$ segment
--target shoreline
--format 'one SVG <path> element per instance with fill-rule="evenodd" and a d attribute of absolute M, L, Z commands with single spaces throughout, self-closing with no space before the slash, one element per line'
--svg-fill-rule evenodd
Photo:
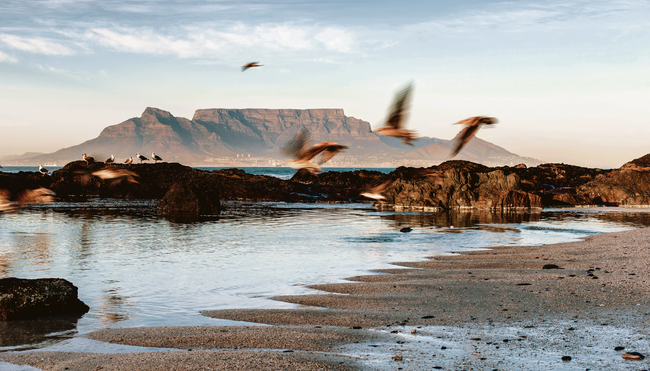
<path fill-rule="evenodd" d="M 258 369 L 277 369 L 281 363 L 287 369 L 415 369 L 437 365 L 446 369 L 473 367 L 480 369 L 520 367 L 527 369 L 545 369 L 550 361 L 553 369 L 648 369 L 648 360 L 626 361 L 621 355 L 628 350 L 650 355 L 648 324 L 650 320 L 650 289 L 646 278 L 650 272 L 650 228 L 639 229 L 588 236 L 580 241 L 537 246 L 506 246 L 451 255 L 436 256 L 423 261 L 394 263 L 402 268 L 376 270 L 373 274 L 347 278 L 349 282 L 308 286 L 324 292 L 319 294 L 274 297 L 273 299 L 307 306 L 299 309 L 240 309 L 203 312 L 210 317 L 270 324 L 275 326 L 240 326 L 224 328 L 216 326 L 110 329 L 87 334 L 88 338 L 120 344 L 183 349 L 159 357 L 170 362 L 166 369 L 205 369 L 207 360 L 214 358 L 212 366 L 218 369 L 236 369 L 234 359 L 247 360 L 246 366 Z M 147 353 L 98 355 L 87 353 L 12 352 L 0 354 L 0 361 L 29 365 L 45 369 L 89 369 L 100 364 L 105 370 L 138 369 L 157 369 L 156 358 Z M 199 358 L 188 356 L 188 350 L 206 352 Z M 107 357 L 120 360 L 119 364 L 105 364 Z M 625 350 L 615 351 L 614 346 L 623 346 Z M 555 265 L 562 269 L 542 269 Z M 561 357 L 571 357 L 572 361 L 563 361 Z"/>

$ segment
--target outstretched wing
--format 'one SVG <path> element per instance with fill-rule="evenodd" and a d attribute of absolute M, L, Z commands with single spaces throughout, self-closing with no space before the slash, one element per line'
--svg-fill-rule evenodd
<path fill-rule="evenodd" d="M 413 83 L 409 83 L 405 88 L 401 90 L 395 95 L 395 99 L 392 106 L 391 111 L 385 124 L 386 127 L 390 127 L 396 129 L 401 129 L 402 124 L 405 120 L 405 116 L 410 106 L 410 99 L 412 91 L 414 87 Z"/>
<path fill-rule="evenodd" d="M 348 148 L 347 146 L 339 144 L 335 142 L 322 142 L 312 147 L 306 151 L 305 156 L 306 159 L 310 159 L 316 156 L 316 155 L 320 155 L 317 161 L 319 165 L 324 163 L 328 161 L 332 158 L 337 154 Z"/>
<path fill-rule="evenodd" d="M 310 135 L 308 130 L 303 127 L 299 133 L 290 141 L 282 148 L 282 152 L 291 157 L 297 159 L 303 157 L 304 148 L 305 148 L 310 139 Z"/>
<path fill-rule="evenodd" d="M 452 158 L 456 156 L 462 149 L 476 134 L 479 128 L 478 124 L 473 126 L 468 126 L 462 129 L 455 138 L 455 148 L 451 156 Z"/>

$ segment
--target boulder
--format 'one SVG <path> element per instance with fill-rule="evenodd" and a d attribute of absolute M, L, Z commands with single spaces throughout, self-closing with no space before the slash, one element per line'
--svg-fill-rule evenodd
<path fill-rule="evenodd" d="M 27 279 L 11 278 L 2 278 L 0 282 L 0 321 L 35 318 L 43 316 L 73 313 L 88 313 L 89 307 L 79 299 L 77 287 L 65 279 L 55 278 Z"/>
<path fill-rule="evenodd" d="M 157 207 L 159 213 L 173 217 L 194 219 L 192 218 L 197 218 L 201 215 L 212 215 L 220 213 L 220 201 L 217 193 L 211 193 L 201 189 L 189 185 L 177 183 L 173 185 L 158 204 Z"/>

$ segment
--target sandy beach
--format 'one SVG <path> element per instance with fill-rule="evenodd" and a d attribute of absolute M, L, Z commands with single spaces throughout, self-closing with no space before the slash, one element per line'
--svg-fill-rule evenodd
<path fill-rule="evenodd" d="M 396 263 L 397 268 L 349 278 L 350 282 L 309 286 L 324 292 L 320 294 L 274 297 L 279 300 L 302 305 L 297 309 L 251 309 L 210 311 L 203 314 L 210 317 L 267 324 L 272 326 L 120 328 L 88 333 L 87 338 L 118 344 L 179 349 L 175 351 L 140 353 L 7 352 L 0 354 L 0 361 L 52 370 L 215 370 L 240 369 L 345 370 L 494 369 L 641 370 L 650 368 L 649 359 L 629 360 L 622 358 L 625 353 L 636 352 L 649 357 L 650 286 L 647 277 L 650 270 L 650 227 L 635 230 L 591 236 L 582 241 L 541 246 L 507 247 L 434 257 L 425 261 Z"/>

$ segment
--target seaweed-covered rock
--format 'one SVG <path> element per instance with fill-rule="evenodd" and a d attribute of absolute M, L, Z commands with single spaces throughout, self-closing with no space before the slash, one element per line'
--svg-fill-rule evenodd
<path fill-rule="evenodd" d="M 27 319 L 43 316 L 73 313 L 88 313 L 89 307 L 78 298 L 78 288 L 65 279 L 55 278 L 28 279 L 10 278 L 2 278 L 0 282 L 0 320 L 4 321 L 8 320 Z"/>
<path fill-rule="evenodd" d="M 188 185 L 176 183 L 172 186 L 157 206 L 159 213 L 174 217 L 185 218 L 196 218 L 201 215 L 212 215 L 220 213 L 220 201 L 217 193 L 209 193 L 195 187 Z"/>

